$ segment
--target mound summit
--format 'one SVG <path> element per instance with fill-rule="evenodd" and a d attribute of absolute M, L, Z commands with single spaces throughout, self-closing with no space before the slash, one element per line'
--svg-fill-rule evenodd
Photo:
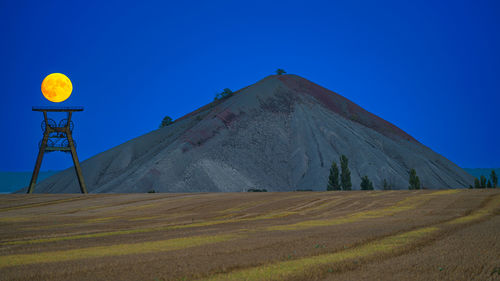
<path fill-rule="evenodd" d="M 345 154 L 349 159 L 353 189 L 359 189 L 362 176 L 368 175 L 376 188 L 381 188 L 384 179 L 396 189 L 407 189 L 409 170 L 415 168 L 424 187 L 436 189 L 466 187 L 473 181 L 472 177 L 452 162 L 425 146 L 396 126 L 369 112 L 342 96 L 296 75 L 272 75 L 238 91 L 230 98 L 213 102 L 178 119 L 173 124 L 131 140 L 88 159 L 81 164 L 87 187 L 92 193 L 109 192 L 145 192 L 152 190 L 159 192 L 238 192 L 253 188 L 264 188 L 270 191 L 290 191 L 298 189 L 325 190 L 332 160 L 338 161 L 340 155 Z M 37 184 L 36 192 L 80 192 L 74 171 L 71 167 Z"/>

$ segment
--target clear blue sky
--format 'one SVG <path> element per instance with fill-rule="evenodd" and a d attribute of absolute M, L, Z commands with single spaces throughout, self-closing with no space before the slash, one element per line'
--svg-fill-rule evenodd
<path fill-rule="evenodd" d="M 253 83 L 281 68 L 290 73 L 297 74 L 345 96 L 370 111 L 395 124 L 429 147 L 463 167 L 500 167 L 499 129 L 500 85 L 500 1 L 246 1 L 49 1 L 0 1 L 1 62 L 0 143 L 0 171 L 20 171 L 33 169 L 41 134 L 40 125 L 43 114 L 31 111 L 32 105 L 50 105 L 41 95 L 40 84 L 45 76 L 54 72 L 64 73 L 72 80 L 74 88 L 72 96 L 60 105 L 83 105 L 86 111 L 75 114 L 75 138 L 78 143 L 78 153 L 82 160 L 155 129 L 165 115 L 177 118 L 213 100 L 215 93 L 227 87 L 236 90 Z M 72 164 L 69 155 L 53 153 L 45 157 L 42 170 L 66 168 Z"/>

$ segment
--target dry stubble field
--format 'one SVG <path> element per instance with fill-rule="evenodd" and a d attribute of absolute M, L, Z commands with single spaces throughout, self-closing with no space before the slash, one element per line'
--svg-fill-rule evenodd
<path fill-rule="evenodd" d="M 267 193 L 132 194 L 61 195 L 57 194 L 33 195 L 0 195 L 0 280 L 300 280 L 500 280 L 500 189 L 487 190 L 313 192 Z"/>

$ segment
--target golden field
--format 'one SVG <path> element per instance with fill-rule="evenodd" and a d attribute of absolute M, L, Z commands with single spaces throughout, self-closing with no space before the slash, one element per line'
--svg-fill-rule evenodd
<path fill-rule="evenodd" d="M 500 189 L 479 190 L 308 192 L 254 193 L 129 194 L 44 194 L 30 195 L 18 194 L 0 195 L 0 280 L 463 280 L 500 280 Z"/>

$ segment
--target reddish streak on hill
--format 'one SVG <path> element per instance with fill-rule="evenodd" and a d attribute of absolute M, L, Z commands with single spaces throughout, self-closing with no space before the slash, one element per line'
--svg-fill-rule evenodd
<path fill-rule="evenodd" d="M 176 122 L 179 121 L 183 120 L 190 117 L 202 112 L 203 112 L 212 108 L 225 101 L 223 100 L 214 100 L 214 101 L 191 112 L 175 120 Z M 233 93 L 233 95 L 234 95 L 249 87 L 250 86 L 247 86 Z"/>
<path fill-rule="evenodd" d="M 176 122 L 181 121 L 185 119 L 195 115 L 211 108 L 221 102 L 219 101 L 214 101 L 193 111 L 175 120 Z"/>
<path fill-rule="evenodd" d="M 298 76 L 292 75 L 277 76 L 288 88 L 302 94 L 307 94 L 314 97 L 317 100 L 325 107 L 340 115 L 345 118 L 358 123 L 375 130 L 380 133 L 395 140 L 406 140 L 418 143 L 418 141 L 393 124 L 365 110 L 353 102 L 338 94 Z"/>
<path fill-rule="evenodd" d="M 365 110 L 358 105 L 346 98 L 336 93 L 298 76 L 294 75 L 274 75 L 266 78 L 277 78 L 286 86 L 291 90 L 301 94 L 306 94 L 313 97 L 325 107 L 345 118 L 372 129 L 396 141 L 404 140 L 419 143 L 417 140 L 393 124 Z M 188 132 L 187 141 L 193 143 L 203 142 L 214 135 L 213 129 L 203 128 L 206 130 L 200 130 Z M 222 100 L 216 100 L 204 106 L 177 119 L 176 122 L 183 120 L 200 113 L 212 109 L 224 101 Z M 217 115 L 227 126 L 234 118 L 229 121 Z M 235 94 L 248 87 L 246 87 L 234 93 Z"/>

